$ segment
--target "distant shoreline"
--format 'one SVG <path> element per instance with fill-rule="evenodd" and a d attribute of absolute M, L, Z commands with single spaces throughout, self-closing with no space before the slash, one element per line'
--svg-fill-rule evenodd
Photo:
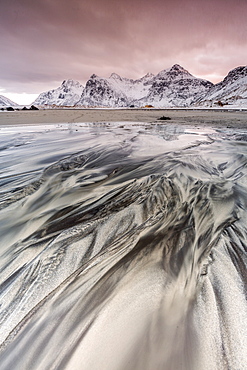
<path fill-rule="evenodd" d="M 15 126 L 72 123 L 127 122 L 132 122 L 174 125 L 188 125 L 218 127 L 226 127 L 247 128 L 247 109 L 206 109 L 208 108 L 201 109 L 197 108 L 189 109 L 184 108 L 174 109 L 160 109 L 152 108 L 142 109 L 138 108 L 126 109 L 121 108 L 115 109 L 100 108 L 92 109 L 85 109 L 72 108 L 68 109 L 47 109 L 35 111 L 6 111 L 0 112 L 0 127 Z M 162 117 L 171 118 L 166 120 L 158 120 Z"/>

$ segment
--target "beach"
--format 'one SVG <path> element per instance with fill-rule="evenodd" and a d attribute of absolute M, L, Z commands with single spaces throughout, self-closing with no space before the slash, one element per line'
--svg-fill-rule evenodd
<path fill-rule="evenodd" d="M 204 109 L 200 110 L 178 109 L 127 109 L 55 109 L 47 110 L 31 111 L 0 112 L 0 126 L 17 125 L 50 124 L 69 123 L 96 122 L 127 122 L 160 123 L 170 125 L 187 125 L 221 127 L 236 127 L 243 128 L 247 127 L 247 111 L 235 110 L 208 110 Z M 163 116 L 171 118 L 171 120 L 163 121 L 158 120 Z"/>
<path fill-rule="evenodd" d="M 0 370 L 56 370 L 206 370 L 245 369 L 247 355 L 246 308 L 247 230 L 247 137 L 246 111 L 170 110 L 83 110 L 52 110 L 0 112 L 0 355 Z M 172 118 L 164 121 L 158 119 L 163 116 Z"/>

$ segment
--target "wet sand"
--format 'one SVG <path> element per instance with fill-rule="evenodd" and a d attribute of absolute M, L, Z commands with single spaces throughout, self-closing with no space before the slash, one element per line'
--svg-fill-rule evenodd
<path fill-rule="evenodd" d="M 132 122 L 159 123 L 170 125 L 188 125 L 233 128 L 231 127 L 247 128 L 247 111 L 225 110 L 190 110 L 182 109 L 178 110 L 170 109 L 162 110 L 164 109 L 56 109 L 52 110 L 26 111 L 0 112 L 0 126 L 8 126 L 42 124 L 76 123 L 87 122 Z M 163 116 L 171 118 L 170 120 L 164 121 L 158 119 Z"/>
<path fill-rule="evenodd" d="M 0 329 L 0 370 L 7 370 L 100 370 L 207 370 L 246 369 L 247 327 L 246 286 L 247 252 L 247 139 L 246 112 L 131 110 L 55 110 L 51 111 L 1 113 L 0 134 Z M 171 121 L 156 121 L 163 115 L 172 117 Z"/>

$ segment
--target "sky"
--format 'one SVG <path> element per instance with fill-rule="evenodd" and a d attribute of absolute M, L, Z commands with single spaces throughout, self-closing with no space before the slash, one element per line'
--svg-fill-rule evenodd
<path fill-rule="evenodd" d="M 30 104 L 39 93 L 59 87 L 64 79 L 75 79 L 84 85 L 92 74 L 107 77 L 114 71 L 123 77 L 137 79 L 150 72 L 155 74 L 175 64 L 179 64 L 197 77 L 204 78 L 216 83 L 222 80 L 232 68 L 247 64 L 247 0 L 97 0 L 0 0 L 0 93 L 20 104 Z"/>

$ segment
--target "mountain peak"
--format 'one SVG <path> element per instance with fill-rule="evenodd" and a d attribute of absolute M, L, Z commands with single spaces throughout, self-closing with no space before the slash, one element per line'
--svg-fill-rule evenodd
<path fill-rule="evenodd" d="M 62 82 L 62 86 L 67 87 L 77 86 L 81 84 L 77 81 L 70 79 L 66 80 L 65 80 Z"/>
<path fill-rule="evenodd" d="M 64 80 L 62 83 L 63 86 L 65 86 L 70 83 L 71 80 Z"/>
<path fill-rule="evenodd" d="M 171 72 L 171 70 L 182 71 L 186 71 L 187 72 L 183 67 L 178 64 L 174 64 L 170 69 Z"/>
<path fill-rule="evenodd" d="M 149 79 L 154 77 L 154 74 L 149 72 L 145 74 L 142 78 L 143 79 Z"/>
<path fill-rule="evenodd" d="M 247 76 L 247 66 L 239 66 L 230 71 L 226 77 L 224 78 L 223 82 L 228 82 L 228 80 L 235 80 L 239 78 L 241 78 Z"/>
<path fill-rule="evenodd" d="M 117 74 L 116 73 L 112 73 L 109 78 L 114 79 L 122 80 L 121 76 L 120 76 Z"/>
<path fill-rule="evenodd" d="M 171 68 L 165 69 L 160 72 L 156 75 L 157 78 L 166 79 L 170 79 L 175 80 L 173 79 L 193 78 L 193 76 L 186 70 L 181 66 L 178 64 L 174 64 Z"/>
<path fill-rule="evenodd" d="M 142 77 L 139 79 L 134 81 L 134 83 L 138 83 L 140 82 L 146 84 L 144 85 L 149 84 L 151 84 L 154 77 L 154 74 L 153 74 L 149 72 L 147 73 Z"/>
<path fill-rule="evenodd" d="M 169 70 L 170 73 L 181 74 L 191 75 L 188 71 L 178 64 L 174 64 Z"/>

